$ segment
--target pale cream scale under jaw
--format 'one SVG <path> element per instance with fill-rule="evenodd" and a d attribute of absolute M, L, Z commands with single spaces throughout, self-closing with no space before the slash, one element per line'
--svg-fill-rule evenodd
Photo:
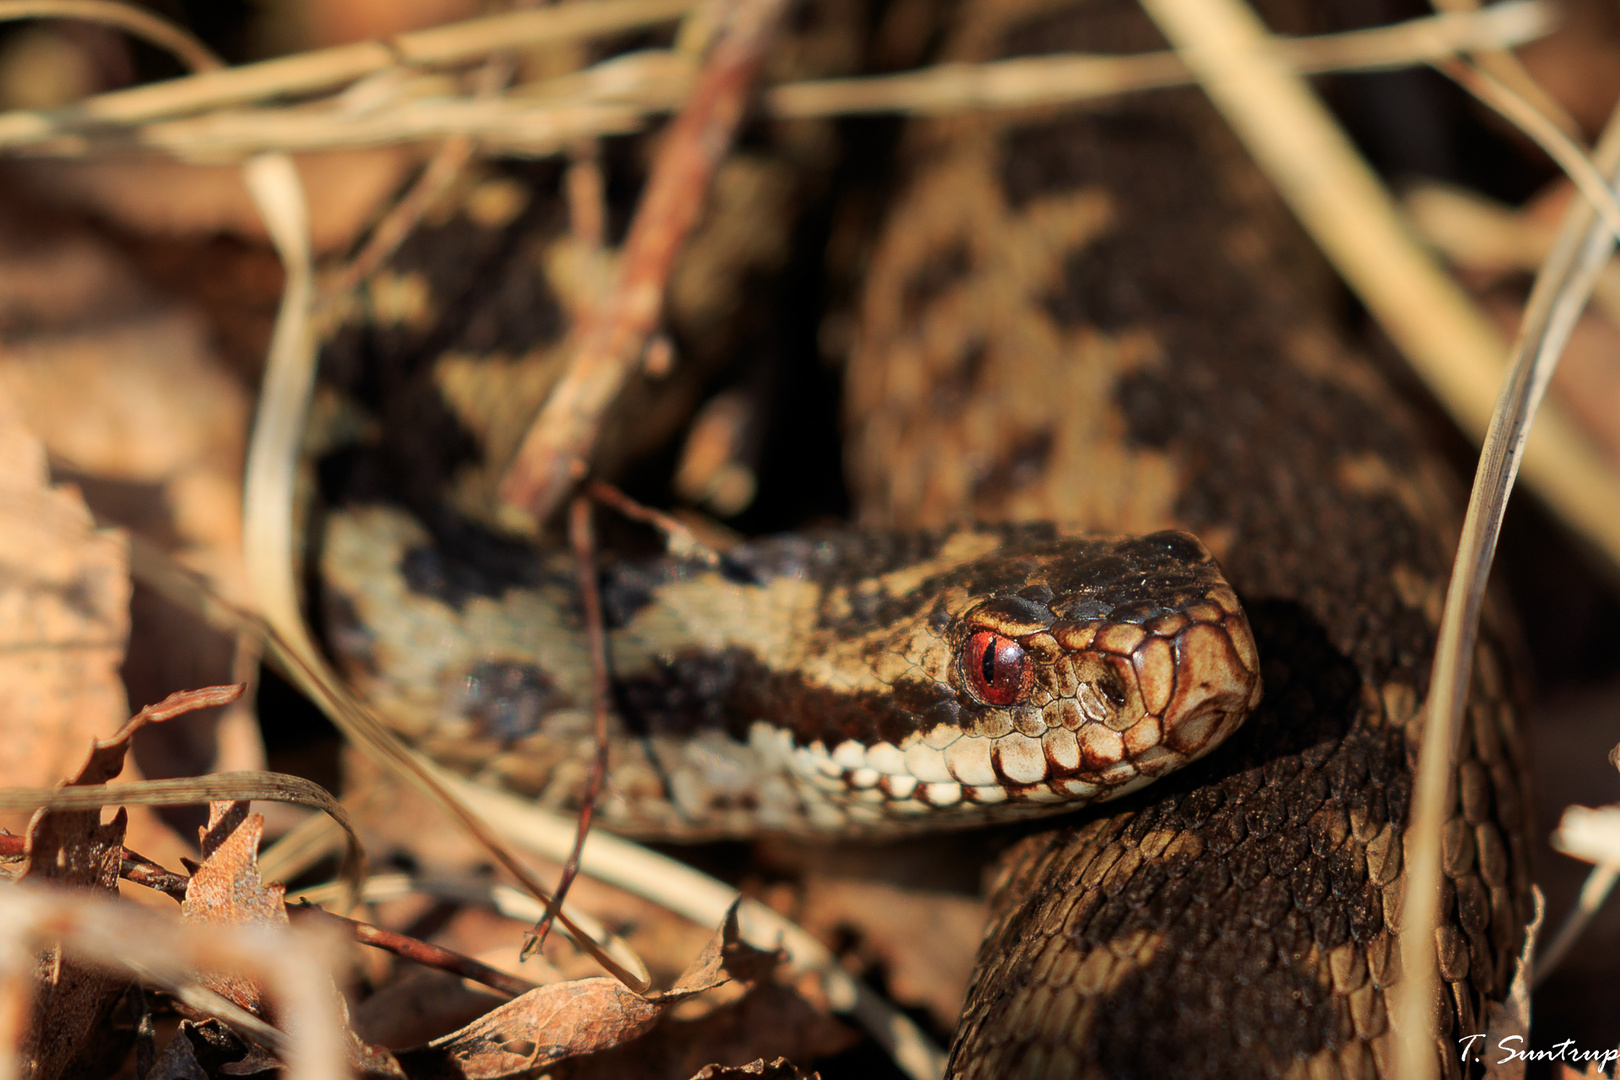
<path fill-rule="evenodd" d="M 988 714 L 972 733 L 946 724 L 910 735 L 898 745 L 845 740 L 829 748 L 820 740 L 796 747 L 784 732 L 770 732 L 796 774 L 823 798 L 841 807 L 852 825 L 926 813 L 980 820 L 1034 804 L 1061 810 L 1117 798 L 1209 752 L 1236 729 L 1261 698 L 1257 656 L 1250 629 L 1233 593 L 1223 588 L 1181 614 L 1162 616 L 1142 626 L 1125 623 L 1066 624 L 1028 638 L 1024 646 L 1050 658 L 1027 702 Z M 1105 665 L 1126 683 L 1125 704 L 1111 707 L 1093 678 Z"/>

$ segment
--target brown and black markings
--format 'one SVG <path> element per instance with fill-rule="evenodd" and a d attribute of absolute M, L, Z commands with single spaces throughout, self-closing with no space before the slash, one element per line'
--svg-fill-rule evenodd
<path fill-rule="evenodd" d="M 869 519 L 897 525 L 1064 515 L 1104 529 L 1188 528 L 1212 545 L 1249 609 L 1268 695 L 1247 726 L 1213 754 L 1116 808 L 1024 840 L 1008 858 L 949 1070 L 958 1077 L 1389 1075 L 1392 1043 L 1386 1000 L 1401 971 L 1395 940 L 1411 770 L 1442 588 L 1455 538 L 1457 488 L 1402 406 L 1366 363 L 1332 336 L 1330 284 L 1302 236 L 1210 108 L 1194 90 L 1136 96 L 1077 115 L 940 121 L 913 130 L 913 176 L 875 253 L 848 395 L 856 499 Z M 1438 958 L 1445 987 L 1440 1038 L 1482 1030 L 1484 1006 L 1504 995 L 1529 911 L 1526 804 L 1508 650 L 1490 626 L 1480 649 L 1448 841 Z M 1125 52 L 1165 47 L 1140 10 L 1124 0 L 966 4 L 946 60 L 1062 50 Z M 978 490 L 955 474 L 960 462 L 1011 462 L 1029 431 L 1054 432 L 1046 471 L 1015 490 Z M 908 394 L 970 347 L 985 355 L 950 413 Z M 970 251 L 969 271 L 927 304 L 902 305 L 916 271 L 938 252 Z M 1066 242 L 1005 249 L 997 238 L 1037 232 Z M 1273 26 L 1299 31 L 1303 22 L 1272 11 Z"/>

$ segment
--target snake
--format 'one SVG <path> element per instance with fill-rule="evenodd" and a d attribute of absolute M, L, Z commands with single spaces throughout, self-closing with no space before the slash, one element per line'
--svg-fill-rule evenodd
<path fill-rule="evenodd" d="M 845 464 L 859 519 L 854 527 L 735 543 L 714 556 L 629 559 L 600 566 L 615 704 L 602 821 L 630 833 L 686 839 L 776 831 L 841 839 L 1025 819 L 994 872 L 992 914 L 949 1062 L 952 1077 L 1392 1076 L 1405 836 L 1427 679 L 1458 522 L 1457 484 L 1432 437 L 1378 366 L 1337 328 L 1333 279 L 1232 135 L 1196 89 L 1124 97 L 1088 108 L 910 121 L 901 142 L 894 192 L 862 262 L 844 390 Z M 325 365 L 383 398 L 368 413 L 331 403 L 327 427 L 373 440 L 323 468 L 350 492 L 320 526 L 320 599 L 329 646 L 355 684 L 406 738 L 464 774 L 564 810 L 575 806 L 591 758 L 589 677 L 574 567 L 563 556 L 503 531 L 473 457 L 504 460 L 564 364 L 582 264 L 554 197 L 560 173 L 538 166 L 471 178 L 460 191 L 462 217 L 422 228 L 330 334 Z M 1484 1030 L 1488 1006 L 1506 995 L 1530 914 L 1528 815 L 1513 628 L 1493 607 L 1481 636 L 1443 843 L 1437 1053 L 1444 1076 L 1462 1075 L 1454 1039 Z M 1134 52 L 1164 47 L 1149 20 L 1128 0 L 968 0 L 953 9 L 939 58 L 966 62 L 1055 51 Z M 672 284 L 670 322 L 717 351 L 750 274 L 788 235 L 765 217 L 730 265 L 700 231 L 697 284 Z M 789 202 L 765 159 L 744 150 L 728 162 L 707 221 L 723 232 L 730 208 Z M 682 394 L 648 380 L 628 392 L 614 460 L 669 430 L 656 404 Z M 1274 27 L 1312 28 L 1290 4 L 1269 4 Z"/>

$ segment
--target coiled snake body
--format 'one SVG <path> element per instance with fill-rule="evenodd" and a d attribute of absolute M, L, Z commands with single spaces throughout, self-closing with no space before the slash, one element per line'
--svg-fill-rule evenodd
<path fill-rule="evenodd" d="M 671 563 L 607 574 L 623 731 L 605 811 L 631 829 L 701 833 L 772 827 L 863 832 L 1120 796 L 1158 775 L 1142 792 L 1027 836 L 1008 853 L 950 1069 L 964 1076 L 1375 1076 L 1392 1069 L 1388 989 L 1401 978 L 1396 937 L 1411 770 L 1455 524 L 1454 485 L 1378 374 L 1332 335 L 1323 314 L 1331 295 L 1310 250 L 1206 103 L 1179 90 L 1072 115 L 933 120 L 908 134 L 909 172 L 869 261 L 847 381 L 848 471 L 865 520 L 881 528 L 942 528 L 958 521 L 1061 520 L 1149 539 L 1069 540 L 1048 528 L 981 528 L 745 544 L 718 567 Z M 476 531 L 373 506 L 337 515 L 327 527 L 325 569 L 331 643 L 408 736 L 473 774 L 564 805 L 583 770 L 585 678 L 566 565 L 549 569 Z M 1529 910 L 1522 758 L 1505 651 L 1490 633 L 1481 647 L 1444 853 L 1441 1038 L 1483 1031 L 1484 1002 L 1504 996 Z M 1139 52 L 1163 43 L 1126 0 L 982 2 L 958 11 L 947 60 L 1060 50 Z M 506 369 L 534 384 L 558 362 L 531 315 Z M 430 335 L 435 392 L 461 398 L 455 342 Z M 421 393 L 408 387 L 393 400 L 423 431 Z M 1229 590 L 1198 543 L 1166 528 L 1195 532 L 1226 570 Z M 1108 594 L 1071 572 L 1104 568 Z M 467 556 L 430 543 L 459 535 Z"/>

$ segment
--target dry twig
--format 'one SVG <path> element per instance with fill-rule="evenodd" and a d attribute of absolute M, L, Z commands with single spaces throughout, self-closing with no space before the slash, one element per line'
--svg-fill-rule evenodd
<path fill-rule="evenodd" d="M 594 815 L 596 804 L 609 764 L 608 716 L 612 691 L 603 608 L 597 578 L 595 541 L 591 521 L 593 505 L 588 495 L 575 497 L 570 509 L 569 536 L 579 589 L 582 614 L 591 659 L 591 689 L 592 729 L 595 751 L 581 794 L 575 837 L 558 882 L 544 913 L 533 929 L 520 956 L 525 960 L 539 949 L 579 870 L 581 855 Z"/>
<path fill-rule="evenodd" d="M 564 496 L 592 448 L 604 414 L 635 367 L 661 315 L 665 285 L 679 249 L 699 216 L 709 184 L 741 121 L 747 91 L 786 8 L 786 0 L 737 0 L 690 97 L 664 138 L 632 222 L 615 283 L 606 301 L 590 316 L 581 332 L 573 363 L 551 393 L 501 483 L 501 499 L 543 521 Z"/>

